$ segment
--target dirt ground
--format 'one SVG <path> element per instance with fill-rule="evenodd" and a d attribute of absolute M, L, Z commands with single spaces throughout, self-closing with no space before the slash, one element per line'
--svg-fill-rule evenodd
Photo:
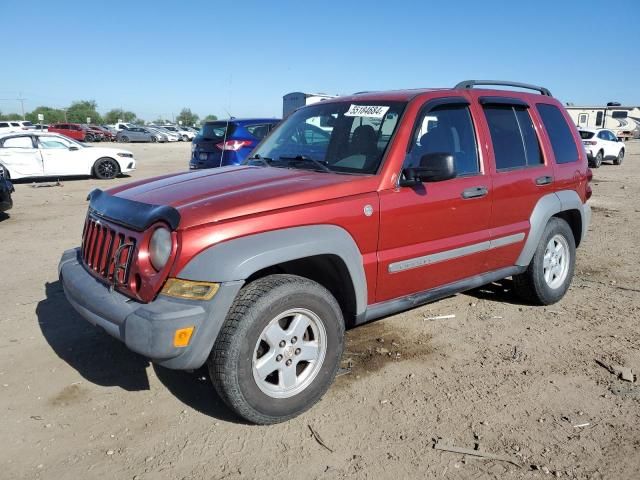
<path fill-rule="evenodd" d="M 343 366 L 350 368 L 311 411 L 287 423 L 265 427 L 241 424 L 218 399 L 204 371 L 174 372 L 153 365 L 85 322 L 66 301 L 57 278 L 57 264 L 63 250 L 79 245 L 88 191 L 187 168 L 190 144 L 132 145 L 140 168 L 129 177 L 106 182 L 89 179 L 65 180 L 61 186 L 33 188 L 31 183 L 16 184 L 15 208 L 0 220 L 0 327 L 0 479 L 68 479 L 91 478 L 144 479 L 334 478 L 507 479 L 517 478 L 640 479 L 640 386 L 617 378 L 594 360 L 626 366 L 640 374 L 640 258 L 637 253 L 640 224 L 640 142 L 629 142 L 626 161 L 621 167 L 606 164 L 594 173 L 593 219 L 588 238 L 579 250 L 574 283 L 561 303 L 546 308 L 521 305 L 510 295 L 508 281 L 469 292 L 349 331 Z M 508 458 L 517 464 L 433 449 L 435 444 L 473 449 Z M 430 319 L 447 314 L 456 318 Z"/>

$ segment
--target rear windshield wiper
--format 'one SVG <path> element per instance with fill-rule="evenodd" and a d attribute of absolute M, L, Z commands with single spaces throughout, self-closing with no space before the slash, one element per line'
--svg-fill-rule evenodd
<path fill-rule="evenodd" d="M 313 164 L 322 171 L 328 173 L 332 173 L 334 172 L 323 163 L 310 157 L 303 155 L 290 156 L 292 157 L 284 156 L 279 157 L 280 160 L 286 160 L 290 162 L 301 161 L 311 163 Z"/>

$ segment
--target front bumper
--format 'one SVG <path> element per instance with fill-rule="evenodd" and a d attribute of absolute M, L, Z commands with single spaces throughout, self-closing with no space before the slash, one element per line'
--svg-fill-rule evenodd
<path fill-rule="evenodd" d="M 120 165 L 121 169 L 121 173 L 126 173 L 131 172 L 136 170 L 136 161 L 134 158 L 130 157 L 121 157 Z"/>
<path fill-rule="evenodd" d="M 196 369 L 203 365 L 211 350 L 229 309 L 243 282 L 228 282 L 222 283 L 219 290 L 211 301 L 199 301 L 183 300 L 161 295 L 151 302 L 146 304 L 138 302 L 115 291 L 111 292 L 108 286 L 97 279 L 87 271 L 80 258 L 80 252 L 77 248 L 64 252 L 58 267 L 59 276 L 67 299 L 77 312 L 92 324 L 102 328 L 109 334 L 125 343 L 129 349 L 146 357 L 158 364 L 173 369 Z M 193 325 L 194 329 L 189 345 L 181 348 L 173 346 L 175 330 Z"/>

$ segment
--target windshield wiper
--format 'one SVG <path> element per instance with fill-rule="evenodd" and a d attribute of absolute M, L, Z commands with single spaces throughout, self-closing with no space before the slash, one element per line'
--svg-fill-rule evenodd
<path fill-rule="evenodd" d="M 255 160 L 259 160 L 263 165 L 267 166 L 271 166 L 272 159 L 267 157 L 263 157 L 258 154 L 257 154 L 252 157 L 247 158 L 248 161 Z"/>
<path fill-rule="evenodd" d="M 322 171 L 328 173 L 332 173 L 334 172 L 323 163 L 310 157 L 303 155 L 290 156 L 292 157 L 284 156 L 280 156 L 279 159 L 282 160 L 286 160 L 290 162 L 301 161 L 311 163 L 313 164 Z"/>

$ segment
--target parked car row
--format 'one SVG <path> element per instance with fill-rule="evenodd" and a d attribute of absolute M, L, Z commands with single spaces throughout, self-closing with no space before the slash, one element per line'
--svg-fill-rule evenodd
<path fill-rule="evenodd" d="M 5 133 L 18 132 L 24 130 L 28 130 L 36 127 L 29 121 L 22 121 L 12 120 L 10 121 L 0 121 L 0 134 Z"/>

